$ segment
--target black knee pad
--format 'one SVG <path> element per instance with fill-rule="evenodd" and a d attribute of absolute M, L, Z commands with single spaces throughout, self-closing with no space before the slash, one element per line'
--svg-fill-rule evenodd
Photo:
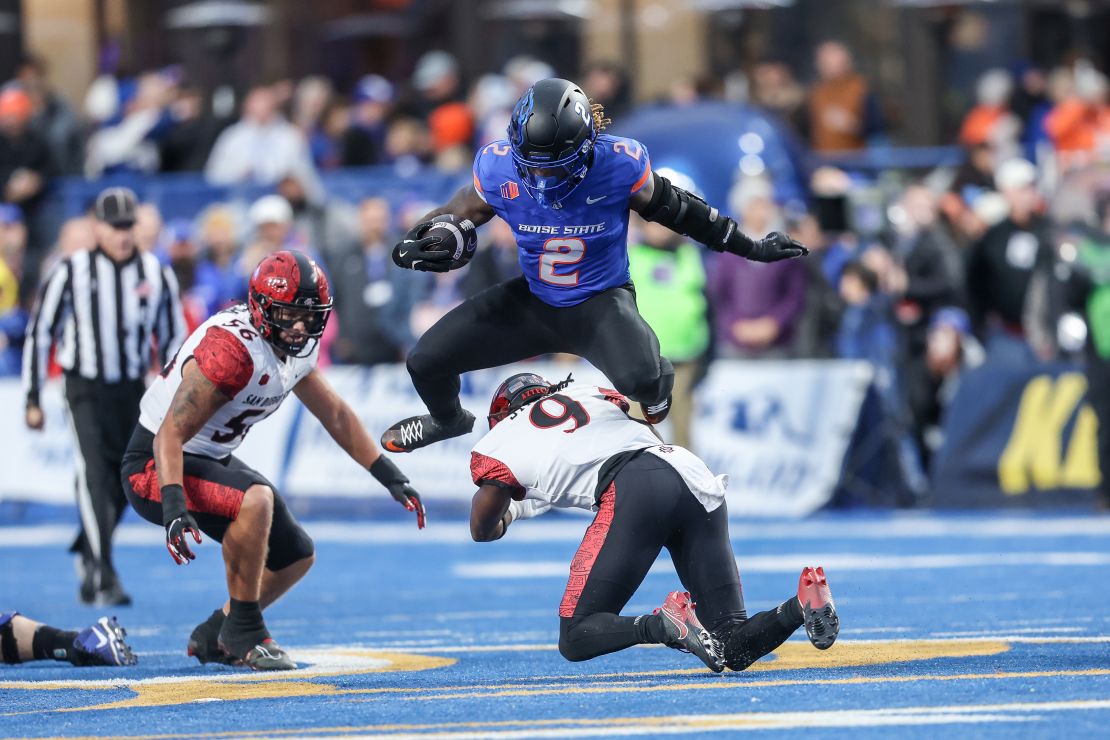
<path fill-rule="evenodd" d="M 311 538 L 299 523 L 294 519 L 282 497 L 275 490 L 273 500 L 273 511 L 266 564 L 266 568 L 271 571 L 281 570 L 314 554 L 314 544 Z"/>
<path fill-rule="evenodd" d="M 275 541 L 272 537 L 266 562 L 266 568 L 271 571 L 279 571 L 299 561 L 314 555 L 314 542 L 304 529 L 298 525 L 293 530 L 285 533 L 281 538 Z"/>

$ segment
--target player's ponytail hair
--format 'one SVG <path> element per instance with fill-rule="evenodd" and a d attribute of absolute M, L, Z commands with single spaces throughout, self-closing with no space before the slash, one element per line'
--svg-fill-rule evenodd
<path fill-rule="evenodd" d="M 602 104 L 595 102 L 591 100 L 591 113 L 593 120 L 595 131 L 599 133 L 605 129 L 612 121 L 605 114 L 604 108 Z"/>

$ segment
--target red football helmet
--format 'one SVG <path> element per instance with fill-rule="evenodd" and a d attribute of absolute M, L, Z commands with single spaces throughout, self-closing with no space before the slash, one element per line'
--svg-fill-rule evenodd
<path fill-rule="evenodd" d="M 286 355 L 300 357 L 308 355 L 313 347 L 309 340 L 319 340 L 324 330 L 333 305 L 326 276 L 313 260 L 302 253 L 294 251 L 279 251 L 263 259 L 256 268 L 249 283 L 248 305 L 251 323 L 267 341 Z M 282 339 L 282 332 L 293 332 L 297 323 L 303 323 L 303 340 L 294 342 Z"/>
<path fill-rule="evenodd" d="M 498 423 L 523 406 L 527 402 L 540 395 L 545 395 L 551 392 L 552 385 L 541 376 L 533 373 L 519 373 L 508 378 L 495 391 L 487 418 L 491 429 Z"/>

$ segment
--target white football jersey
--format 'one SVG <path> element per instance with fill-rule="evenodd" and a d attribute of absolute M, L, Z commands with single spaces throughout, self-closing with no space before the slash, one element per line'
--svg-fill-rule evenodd
<path fill-rule="evenodd" d="M 471 471 L 474 482 L 495 481 L 524 491 L 524 497 L 562 508 L 596 509 L 595 492 L 604 463 L 618 453 L 639 450 L 658 456 L 675 468 L 708 512 L 717 508 L 724 499 L 727 476 L 714 476 L 697 456 L 682 447 L 662 444 L 649 427 L 627 416 L 628 401 L 617 392 L 582 383 L 573 383 L 566 388 L 527 405 L 499 423 L 482 438 L 472 451 Z"/>
<path fill-rule="evenodd" d="M 232 454 L 252 426 L 274 412 L 297 383 L 317 366 L 319 343 L 308 356 L 281 360 L 268 342 L 261 337 L 250 321 L 247 306 L 239 305 L 219 312 L 198 327 L 187 339 L 176 356 L 144 393 L 141 403 L 140 424 L 154 434 L 158 431 L 182 379 L 182 369 L 189 360 L 195 361 L 203 374 L 232 399 L 214 414 L 197 434 L 183 445 L 186 452 L 220 459 Z"/>

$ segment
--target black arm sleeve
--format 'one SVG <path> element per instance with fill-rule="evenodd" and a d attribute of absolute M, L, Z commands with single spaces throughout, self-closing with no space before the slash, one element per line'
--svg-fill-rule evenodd
<path fill-rule="evenodd" d="M 710 206 L 700 197 L 672 185 L 668 179 L 653 173 L 654 187 L 651 200 L 640 214 L 646 220 L 656 222 L 680 234 L 693 238 L 715 251 L 722 252 L 727 251 L 743 256 L 750 254 L 753 246 L 753 241 L 740 232 L 734 220 L 721 214 L 718 209 Z"/>

